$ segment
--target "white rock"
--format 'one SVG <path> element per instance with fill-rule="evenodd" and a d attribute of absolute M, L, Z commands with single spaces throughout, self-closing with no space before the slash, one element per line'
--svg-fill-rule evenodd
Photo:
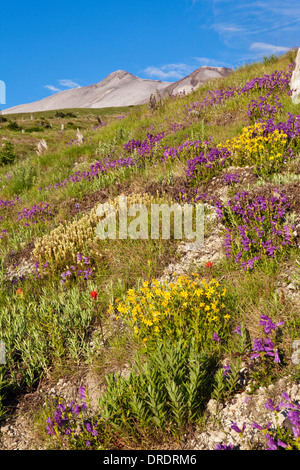
<path fill-rule="evenodd" d="M 294 284 L 292 283 L 290 283 L 287 287 L 287 289 L 291 290 L 295 290 L 296 289 Z"/>
<path fill-rule="evenodd" d="M 291 97 L 294 104 L 299 104 L 300 102 L 300 49 L 299 47 L 296 58 L 296 63 L 295 68 L 292 74 L 290 84 L 290 88 L 292 92 L 292 93 Z"/>
<path fill-rule="evenodd" d="M 213 417 L 217 415 L 218 408 L 218 404 L 217 400 L 211 398 L 207 404 L 207 409 Z"/>
<path fill-rule="evenodd" d="M 219 443 L 223 442 L 226 438 L 227 437 L 225 433 L 222 431 L 215 431 L 211 433 L 211 436 L 210 436 L 214 443 Z"/>

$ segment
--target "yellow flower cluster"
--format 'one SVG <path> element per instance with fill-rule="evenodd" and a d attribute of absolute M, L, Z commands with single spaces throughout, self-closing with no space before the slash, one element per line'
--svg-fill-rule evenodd
<path fill-rule="evenodd" d="M 48 234 L 37 240 L 33 252 L 34 258 L 40 262 L 45 262 L 54 263 L 55 265 L 63 263 L 67 260 L 68 261 L 76 262 L 77 252 L 81 253 L 93 246 L 96 241 L 99 242 L 96 232 L 97 223 L 102 219 L 97 214 L 98 205 L 91 209 L 91 211 L 78 220 L 75 220 L 66 224 L 60 224 Z M 132 204 L 143 204 L 147 206 L 154 203 L 171 202 L 171 198 L 165 195 L 160 197 L 157 192 L 156 196 L 146 194 L 134 194 L 127 196 L 127 203 L 128 207 Z M 119 208 L 119 197 L 111 198 L 106 202 L 115 207 L 117 216 Z"/>
<path fill-rule="evenodd" d="M 226 293 L 226 288 L 221 288 L 220 283 L 213 279 L 208 282 L 204 279 L 200 280 L 198 274 L 193 274 L 192 280 L 183 275 L 176 277 L 175 282 L 167 282 L 161 283 L 156 280 L 145 282 L 137 290 L 129 289 L 124 300 L 116 301 L 115 305 L 110 305 L 110 312 L 116 312 L 117 318 L 121 318 L 132 327 L 135 333 L 145 342 L 157 339 L 173 339 L 195 337 L 198 342 L 205 342 L 212 335 L 212 331 L 220 331 L 228 322 L 230 316 L 226 311 L 225 299 Z"/>
<path fill-rule="evenodd" d="M 234 163 L 242 165 L 252 164 L 256 164 L 260 165 L 266 162 L 278 161 L 282 161 L 288 142 L 288 136 L 282 131 L 275 130 L 271 133 L 264 135 L 264 131 L 265 127 L 263 123 L 256 123 L 248 127 L 244 127 L 241 134 L 232 139 L 227 140 L 225 145 L 231 153 Z M 221 143 L 218 147 L 222 147 Z"/>

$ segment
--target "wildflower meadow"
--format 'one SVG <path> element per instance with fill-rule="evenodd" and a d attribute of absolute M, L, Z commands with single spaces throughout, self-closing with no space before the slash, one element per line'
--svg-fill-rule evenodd
<path fill-rule="evenodd" d="M 292 343 L 300 338 L 299 252 L 300 224 L 299 178 L 300 172 L 300 108 L 291 101 L 290 79 L 295 65 L 295 51 L 290 51 L 274 59 L 241 66 L 226 77 L 209 81 L 190 93 L 164 97 L 153 110 L 148 104 L 131 107 L 83 110 L 72 110 L 72 125 L 68 124 L 70 116 L 47 111 L 43 116 L 51 125 L 39 130 L 40 116 L 14 115 L 0 126 L 0 138 L 6 142 L 0 153 L 0 225 L 1 275 L 0 344 L 5 346 L 5 359 L 0 364 L 0 427 L 14 417 L 13 402 L 40 392 L 44 384 L 62 382 L 77 385 L 76 396 L 46 394 L 45 402 L 31 402 L 30 426 L 39 448 L 66 450 L 137 450 L 193 448 L 193 439 L 205 430 L 208 405 L 213 400 L 222 407 L 240 393 L 256 394 L 260 387 L 269 386 L 287 375 L 298 388 L 300 381 L 299 363 L 292 360 Z M 247 443 L 249 450 L 300 450 L 300 410 L 298 401 L 284 392 L 279 401 L 268 399 L 263 406 L 275 415 L 285 409 L 289 425 L 252 422 L 251 426 L 259 433 L 258 441 Z M 169 208 L 176 204 L 181 208 L 186 204 L 193 212 L 202 204 L 204 212 L 204 243 L 192 251 L 192 242 L 183 229 L 181 237 L 176 237 L 179 222 L 174 213 L 170 220 L 170 233 L 167 237 L 161 227 L 151 238 L 151 218 L 147 216 L 147 236 L 143 235 L 140 213 L 154 204 Z M 98 236 L 99 208 L 112 207 L 115 214 L 121 215 L 120 196 L 127 197 L 127 219 L 134 228 L 135 237 L 128 237 L 127 227 L 116 226 L 116 239 Z M 229 428 L 242 439 L 250 425 L 233 421 Z M 221 441 L 214 450 L 233 450 L 236 444 Z M 42 137 L 47 141 L 48 149 L 38 154 L 35 148 Z M 247 370 L 247 382 L 241 380 L 241 370 Z M 75 131 L 80 128 L 83 138 L 79 140 Z M 216 415 L 211 417 L 217 428 L 219 421 Z"/>

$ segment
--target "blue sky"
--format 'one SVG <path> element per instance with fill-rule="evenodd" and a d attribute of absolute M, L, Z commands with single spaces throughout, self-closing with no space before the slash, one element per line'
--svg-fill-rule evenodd
<path fill-rule="evenodd" d="M 6 105 L 0 104 L 1 109 L 38 100 L 60 91 L 79 86 L 86 86 L 101 81 L 109 74 L 121 68 L 139 77 L 174 82 L 203 65 L 222 66 L 234 68 L 250 61 L 260 60 L 264 55 L 280 54 L 292 48 L 300 46 L 300 0 L 272 0 L 251 2 L 234 0 L 114 0 L 107 2 L 102 0 L 70 1 L 52 0 L 48 2 L 15 0 L 14 2 L 2 2 L 0 16 L 0 79 L 6 84 Z"/>

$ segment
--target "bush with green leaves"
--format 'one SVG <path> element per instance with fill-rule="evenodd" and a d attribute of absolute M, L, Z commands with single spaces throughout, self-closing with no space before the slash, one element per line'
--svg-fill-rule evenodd
<path fill-rule="evenodd" d="M 20 131 L 21 129 L 21 128 L 18 123 L 14 121 L 10 121 L 8 125 L 7 124 L 6 128 L 13 131 Z"/>
<path fill-rule="evenodd" d="M 12 142 L 8 141 L 6 141 L 2 147 L 0 151 L 0 163 L 1 167 L 3 165 L 11 164 L 13 163 L 17 156 L 16 152 L 15 151 L 14 145 Z"/>
<path fill-rule="evenodd" d="M 180 340 L 175 344 L 158 342 L 156 350 L 145 357 L 139 354 L 127 377 L 112 373 L 106 377 L 106 390 L 99 400 L 99 412 L 97 420 L 93 419 L 93 426 L 89 425 L 93 439 L 93 448 L 100 448 L 105 444 L 106 448 L 118 439 L 127 439 L 139 442 L 148 439 L 154 441 L 172 436 L 176 439 L 181 437 L 187 428 L 198 420 L 201 416 L 209 399 L 211 383 L 210 376 L 216 365 L 216 359 L 215 354 L 199 350 L 193 340 L 189 343 Z M 82 441 L 82 434 L 86 440 L 86 426 L 82 426 L 82 432 L 78 431 L 78 423 L 83 414 L 78 413 L 76 421 L 76 413 L 69 411 L 62 416 L 60 412 L 61 408 L 61 403 L 54 412 L 53 417 L 48 418 L 48 433 L 57 438 L 67 437 L 72 445 L 78 448 L 76 441 Z M 106 435 L 111 442 L 102 442 Z M 89 446 L 92 439 L 88 439 Z"/>
<path fill-rule="evenodd" d="M 58 364 L 65 356 L 77 360 L 88 351 L 87 338 L 87 333 L 92 321 L 93 311 L 91 300 L 87 294 L 79 292 L 78 288 L 74 287 L 65 293 L 56 289 L 50 293 L 50 289 L 41 289 L 39 299 L 33 299 L 30 293 L 22 289 L 7 294 L 7 298 L 2 297 L 3 304 L 0 314 L 0 340 L 4 342 L 6 349 L 6 364 L 2 366 L 7 380 L 12 384 L 20 386 L 25 385 L 31 388 L 42 374 L 47 372 L 50 364 Z"/>

